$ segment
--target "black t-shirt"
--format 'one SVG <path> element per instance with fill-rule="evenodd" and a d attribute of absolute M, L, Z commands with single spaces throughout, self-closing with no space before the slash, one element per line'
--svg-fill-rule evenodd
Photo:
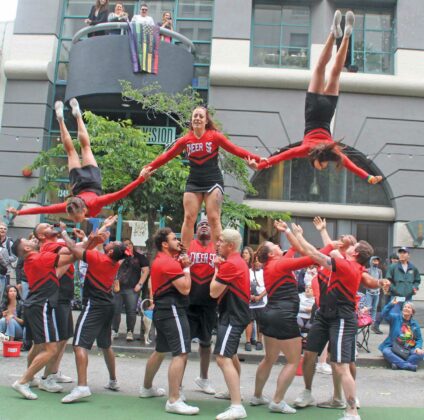
<path fill-rule="evenodd" d="M 132 289 L 136 286 L 140 279 L 141 275 L 141 271 L 143 267 L 148 267 L 149 265 L 148 259 L 142 254 L 134 251 L 134 256 L 130 258 L 125 259 L 121 265 L 119 269 L 117 277 L 119 280 L 121 289 Z"/>

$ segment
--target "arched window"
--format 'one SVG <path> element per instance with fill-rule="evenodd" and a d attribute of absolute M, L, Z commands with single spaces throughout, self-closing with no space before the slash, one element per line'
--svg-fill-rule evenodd
<path fill-rule="evenodd" d="M 307 159 L 295 159 L 291 161 L 286 161 L 255 174 L 252 183 L 259 194 L 248 198 L 275 200 L 331 203 L 346 204 L 380 205 L 391 206 L 386 192 L 381 184 L 372 185 L 345 169 L 337 170 L 332 162 L 326 170 L 318 171 L 313 168 Z M 344 151 L 355 164 L 372 174 L 377 174 L 376 167 L 359 152 L 351 148 L 346 147 Z"/>

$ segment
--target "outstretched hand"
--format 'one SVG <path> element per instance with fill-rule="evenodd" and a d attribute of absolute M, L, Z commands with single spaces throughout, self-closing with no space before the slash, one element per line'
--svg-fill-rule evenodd
<path fill-rule="evenodd" d="M 117 221 L 118 217 L 117 215 L 113 215 L 104 220 L 103 225 L 105 228 L 109 228 L 110 227 Z"/>
<path fill-rule="evenodd" d="M 313 223 L 316 229 L 320 232 L 325 229 L 326 229 L 326 219 L 318 216 L 317 216 L 313 218 Z"/>
<path fill-rule="evenodd" d="M 82 229 L 76 228 L 74 228 L 73 231 L 74 235 L 79 239 L 83 241 L 86 236 L 85 233 Z"/>
<path fill-rule="evenodd" d="M 301 226 L 294 223 L 293 222 L 291 226 L 292 231 L 295 236 L 302 236 L 303 234 L 303 230 Z"/>
<path fill-rule="evenodd" d="M 368 181 L 371 184 L 376 184 L 382 181 L 383 177 L 381 176 L 371 176 Z"/>
<path fill-rule="evenodd" d="M 249 157 L 248 157 L 243 160 L 245 160 L 247 164 L 251 169 L 256 171 L 258 168 L 258 163 L 253 159 Z"/>
<path fill-rule="evenodd" d="M 274 221 L 274 226 L 278 232 L 284 232 L 286 231 L 288 227 L 287 223 L 279 219 Z"/>
<path fill-rule="evenodd" d="M 16 208 L 12 207 L 11 207 L 7 209 L 6 208 L 6 212 L 11 214 L 15 216 L 17 215 L 18 210 Z"/>
<path fill-rule="evenodd" d="M 142 177 L 146 179 L 144 180 L 148 180 L 152 174 L 153 175 L 156 171 L 157 170 L 152 170 L 152 167 L 150 166 L 146 166 L 148 167 L 143 167 L 139 175 L 139 177 Z"/>

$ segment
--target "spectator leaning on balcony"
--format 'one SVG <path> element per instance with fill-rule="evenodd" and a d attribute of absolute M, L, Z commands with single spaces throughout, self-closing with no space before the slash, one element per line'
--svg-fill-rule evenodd
<path fill-rule="evenodd" d="M 140 7 L 140 14 L 138 15 L 134 15 L 131 21 L 132 22 L 134 22 L 149 25 L 155 25 L 154 21 L 152 17 L 148 15 L 148 8 L 147 4 L 143 3 Z"/>
<path fill-rule="evenodd" d="M 399 262 L 390 266 L 386 274 L 386 278 L 390 280 L 391 283 L 390 288 L 390 295 L 404 297 L 408 300 L 411 300 L 413 295 L 417 293 L 421 281 L 418 269 L 409 261 L 410 257 L 408 248 L 402 247 L 398 250 Z"/>
<path fill-rule="evenodd" d="M 91 8 L 88 18 L 85 21 L 86 24 L 92 26 L 102 23 L 106 23 L 108 20 L 109 9 L 108 11 L 109 4 L 109 0 L 96 0 L 96 4 Z M 88 34 L 88 37 L 98 36 L 101 35 L 105 35 L 105 31 L 99 31 L 97 32 Z"/>
<path fill-rule="evenodd" d="M 123 3 L 116 3 L 115 7 L 114 12 L 111 12 L 108 17 L 108 22 L 127 22 L 128 20 L 128 15 L 125 10 Z M 124 33 L 122 29 L 115 29 L 117 30 L 113 30 L 109 31 L 109 34 L 115 34 L 119 35 Z"/>
<path fill-rule="evenodd" d="M 164 28 L 173 31 L 173 25 L 172 16 L 170 12 L 169 11 L 165 11 L 162 15 L 162 21 L 161 28 Z M 161 40 L 168 43 L 171 43 L 172 39 L 170 36 L 162 35 L 161 36 Z"/>

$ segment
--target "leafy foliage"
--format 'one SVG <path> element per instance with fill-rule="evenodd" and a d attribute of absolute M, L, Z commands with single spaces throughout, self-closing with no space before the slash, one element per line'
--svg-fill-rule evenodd
<path fill-rule="evenodd" d="M 163 146 L 147 144 L 149 134 L 143 132 L 134 126 L 130 120 L 113 121 L 86 111 L 84 116 L 90 137 L 92 149 L 102 173 L 104 192 L 117 191 L 138 177 L 141 168 L 153 160 L 163 152 Z M 125 218 L 133 217 L 137 219 L 147 218 L 150 232 L 154 232 L 154 224 L 160 215 L 168 218 L 167 223 L 179 231 L 183 218 L 182 200 L 189 169 L 180 156 L 158 169 L 150 179 L 126 198 L 112 205 L 114 212 L 122 204 Z M 128 82 L 122 82 L 124 98 L 134 100 L 153 118 L 157 115 L 165 115 L 175 122 L 182 132 L 186 131 L 193 109 L 202 103 L 202 99 L 198 93 L 189 87 L 182 93 L 171 95 L 160 92 L 159 86 L 151 85 L 139 90 L 133 89 Z M 57 189 L 56 180 L 67 170 L 66 159 L 57 159 L 65 154 L 63 146 L 59 145 L 41 153 L 31 165 L 31 170 L 40 169 L 42 174 L 38 185 L 29 191 L 24 200 L 34 197 L 40 193 Z M 253 209 L 245 205 L 236 203 L 226 196 L 223 207 L 223 225 L 241 226 L 246 224 L 249 228 L 256 229 L 260 227 L 253 219 L 267 216 L 287 219 L 288 215 L 284 213 L 274 213 Z M 223 151 L 220 161 L 223 172 L 236 178 L 244 190 L 251 195 L 257 193 L 249 181 L 249 172 L 243 160 Z M 75 147 L 79 152 L 79 142 L 75 141 Z"/>

